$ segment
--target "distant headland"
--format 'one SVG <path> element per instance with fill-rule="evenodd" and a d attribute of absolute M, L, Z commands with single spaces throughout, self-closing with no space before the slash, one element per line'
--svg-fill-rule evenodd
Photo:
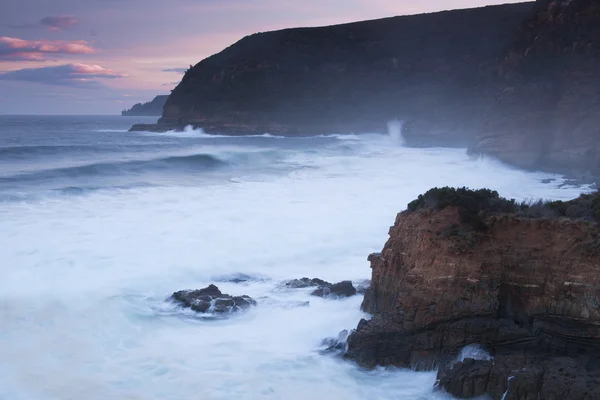
<path fill-rule="evenodd" d="M 163 108 L 169 96 L 167 95 L 157 95 L 152 101 L 144 103 L 138 103 L 133 106 L 129 109 L 122 111 L 121 116 L 162 116 Z"/>
<path fill-rule="evenodd" d="M 581 178 L 600 177 L 600 112 L 600 76 L 600 7 L 592 0 L 540 0 L 531 2 L 390 18 L 325 27 L 288 29 L 251 35 L 190 68 L 169 97 L 157 125 L 136 125 L 131 130 L 158 130 L 181 129 L 187 125 L 203 128 L 207 132 L 300 134 L 385 132 L 388 120 L 404 120 L 403 134 L 409 146 L 467 146 L 471 153 L 492 155 L 515 166 L 564 173 Z"/>

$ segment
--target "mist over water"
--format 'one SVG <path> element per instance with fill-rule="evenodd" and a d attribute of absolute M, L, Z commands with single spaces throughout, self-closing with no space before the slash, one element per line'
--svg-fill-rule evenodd
<path fill-rule="evenodd" d="M 440 397 L 431 390 L 436 374 L 389 369 L 364 372 L 352 364 L 319 353 L 321 340 L 355 326 L 362 317 L 359 295 L 340 302 L 311 297 L 308 290 L 282 290 L 281 281 L 305 276 L 334 281 L 348 279 L 359 281 L 371 277 L 366 255 L 382 248 L 395 217 L 415 196 L 436 185 L 489 187 L 512 199 L 570 199 L 584 189 L 559 185 L 564 181 L 554 175 L 519 171 L 488 159 L 472 161 L 461 149 L 412 149 L 398 145 L 394 126 L 389 135 L 335 135 L 309 138 L 245 137 L 213 137 L 194 131 L 177 134 L 126 133 L 131 119 L 55 118 L 9 123 L 0 116 L 0 291 L 0 399 L 145 399 L 432 399 Z M 205 319 L 164 301 L 175 290 L 204 287 L 215 282 L 224 293 L 251 295 L 259 305 L 242 315 L 223 320 Z M 220 282 L 224 276 L 240 273 L 258 277 L 256 281 L 240 284 Z M 308 308 L 297 305 L 310 300 Z"/>

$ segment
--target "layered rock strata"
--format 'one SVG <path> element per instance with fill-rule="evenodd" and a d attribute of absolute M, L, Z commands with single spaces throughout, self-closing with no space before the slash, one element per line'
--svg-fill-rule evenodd
<path fill-rule="evenodd" d="M 439 368 L 439 386 L 458 397 L 468 398 L 488 393 L 495 399 L 503 398 L 512 383 L 506 399 L 550 399 L 569 399 L 600 398 L 600 247 L 600 238 L 596 221 L 600 213 L 600 194 L 587 195 L 571 202 L 558 202 L 528 206 L 501 199 L 496 192 L 438 189 L 429 192 L 409 205 L 409 210 L 399 214 L 389 232 L 390 236 L 381 253 L 371 255 L 372 281 L 363 301 L 362 309 L 374 315 L 370 320 L 362 320 L 349 339 L 347 356 L 363 366 L 390 365 L 423 369 Z M 478 343 L 490 353 L 492 360 L 455 360 L 462 348 Z"/>

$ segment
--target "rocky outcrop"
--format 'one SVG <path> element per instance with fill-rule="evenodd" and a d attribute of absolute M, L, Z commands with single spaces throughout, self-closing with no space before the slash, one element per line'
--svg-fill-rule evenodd
<path fill-rule="evenodd" d="M 170 299 L 180 304 L 184 307 L 189 308 L 196 312 L 205 313 L 223 314 L 230 313 L 246 309 L 251 306 L 256 305 L 256 301 L 250 297 L 245 295 L 241 296 L 232 296 L 221 292 L 217 286 L 211 284 L 207 288 L 196 290 L 184 290 L 173 293 Z"/>
<path fill-rule="evenodd" d="M 301 288 L 316 287 L 316 289 L 310 294 L 313 296 L 328 298 L 337 298 L 350 297 L 356 295 L 358 292 L 351 281 L 343 281 L 333 284 L 317 278 L 312 279 L 304 277 L 300 279 L 296 279 L 289 281 L 284 284 L 285 287 L 297 289 Z"/>
<path fill-rule="evenodd" d="M 288 288 L 296 289 L 314 287 L 327 286 L 331 286 L 331 283 L 325 281 L 318 278 L 312 278 L 303 277 L 305 278 L 295 279 L 291 280 L 284 283 L 284 286 Z"/>
<path fill-rule="evenodd" d="M 363 300 L 363 310 L 373 314 L 371 320 L 361 320 L 356 330 L 349 338 L 347 356 L 364 366 L 387 365 L 425 369 L 440 367 L 439 386 L 456 396 L 466 398 L 487 393 L 495 399 L 525 399 L 600 398 L 600 365 L 597 361 L 600 354 L 600 238 L 595 210 L 600 204 L 600 194 L 585 195 L 573 201 L 524 205 L 500 198 L 496 192 L 444 189 L 432 190 L 410 204 L 408 210 L 399 214 L 381 253 L 371 255 L 372 283 Z M 493 359 L 455 361 L 462 348 L 478 343 L 488 350 Z M 566 217 L 567 209 L 571 210 L 572 218 Z"/>
<path fill-rule="evenodd" d="M 349 297 L 353 296 L 357 294 L 357 289 L 353 285 L 351 281 L 344 281 L 337 283 L 319 287 L 319 288 L 312 292 L 311 295 L 319 297 L 328 298 L 336 298 Z"/>
<path fill-rule="evenodd" d="M 122 111 L 121 116 L 162 116 L 163 108 L 169 96 L 167 95 L 157 95 L 152 101 L 144 103 L 138 103 L 133 106 L 129 109 Z"/>

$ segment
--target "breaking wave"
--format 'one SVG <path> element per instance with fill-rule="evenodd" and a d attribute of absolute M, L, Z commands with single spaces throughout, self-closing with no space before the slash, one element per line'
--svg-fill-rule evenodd
<path fill-rule="evenodd" d="M 148 160 L 137 160 L 114 162 L 95 163 L 50 169 L 15 175 L 4 178 L 0 178 L 0 182 L 45 179 L 88 177 L 103 175 L 114 175 L 132 173 L 139 173 L 147 171 L 158 171 L 173 170 L 181 172 L 186 172 L 213 169 L 224 166 L 230 165 L 232 163 L 209 154 L 194 154 L 183 156 L 172 156 Z"/>

